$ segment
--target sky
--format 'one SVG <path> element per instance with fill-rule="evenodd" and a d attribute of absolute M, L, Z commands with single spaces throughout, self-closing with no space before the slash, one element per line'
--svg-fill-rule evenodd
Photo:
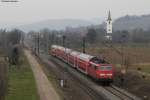
<path fill-rule="evenodd" d="M 108 10 L 111 10 L 113 20 L 121 16 L 127 15 L 137 15 L 150 14 L 150 0 L 17 0 L 20 2 L 14 3 L 4 3 L 0 2 L 0 22 L 1 24 L 5 23 L 10 24 L 15 23 L 24 24 L 29 23 L 36 22 L 49 19 L 85 19 L 87 20 L 97 18 L 101 19 L 101 20 L 107 17 L 107 14 Z"/>

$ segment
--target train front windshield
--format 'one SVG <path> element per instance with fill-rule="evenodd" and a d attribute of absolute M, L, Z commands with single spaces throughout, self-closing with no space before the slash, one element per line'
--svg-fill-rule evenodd
<path fill-rule="evenodd" d="M 100 59 L 96 57 L 92 58 L 90 61 L 94 62 L 92 63 L 100 64 L 109 63 L 107 62 L 103 59 Z"/>
<path fill-rule="evenodd" d="M 102 71 L 111 71 L 112 69 L 112 67 L 110 66 L 100 66 L 98 69 Z"/>

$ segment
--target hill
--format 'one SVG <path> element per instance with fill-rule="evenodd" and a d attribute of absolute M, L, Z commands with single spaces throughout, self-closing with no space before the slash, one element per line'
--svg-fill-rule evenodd
<path fill-rule="evenodd" d="M 44 28 L 47 28 L 51 30 L 63 30 L 67 27 L 74 27 L 72 28 L 83 26 L 88 26 L 94 24 L 91 22 L 86 20 L 72 19 L 60 19 L 56 20 L 47 20 L 43 21 L 30 24 L 26 25 L 24 25 L 16 27 L 14 28 L 18 28 L 26 32 L 30 31 L 31 30 L 38 31 Z"/>
<path fill-rule="evenodd" d="M 131 30 L 139 28 L 146 30 L 150 29 L 150 13 L 149 15 L 135 16 L 131 16 L 127 15 L 119 18 L 117 19 L 113 22 L 113 26 L 114 30 Z"/>

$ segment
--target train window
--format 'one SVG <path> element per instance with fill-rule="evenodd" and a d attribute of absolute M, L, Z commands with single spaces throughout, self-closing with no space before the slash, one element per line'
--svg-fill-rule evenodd
<path fill-rule="evenodd" d="M 98 68 L 100 69 L 98 70 L 104 70 L 102 71 L 107 70 L 112 70 L 112 67 L 110 66 L 102 66 Z"/>
<path fill-rule="evenodd" d="M 98 64 L 105 63 L 109 63 L 107 62 L 103 59 L 100 59 L 96 57 L 93 58 L 89 61 L 93 61 L 91 62 Z"/>

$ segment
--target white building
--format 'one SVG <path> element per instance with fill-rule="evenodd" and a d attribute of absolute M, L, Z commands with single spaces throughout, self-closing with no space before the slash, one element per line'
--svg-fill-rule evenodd
<path fill-rule="evenodd" d="M 106 27 L 107 33 L 110 34 L 112 33 L 112 23 L 111 14 L 109 10 L 108 17 L 106 23 L 107 26 Z"/>

